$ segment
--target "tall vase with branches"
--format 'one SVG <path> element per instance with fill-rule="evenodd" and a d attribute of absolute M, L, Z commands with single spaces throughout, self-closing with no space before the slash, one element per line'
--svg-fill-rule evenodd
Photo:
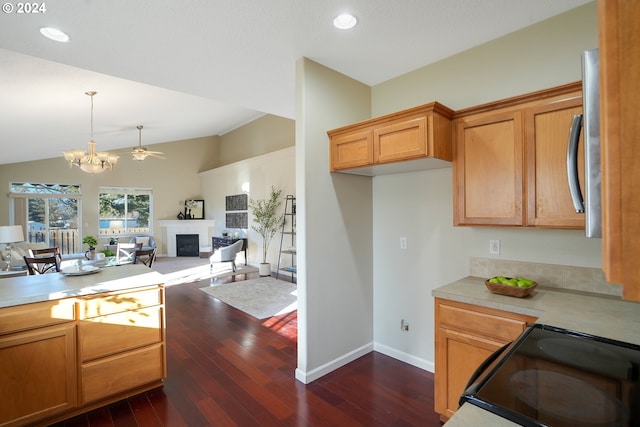
<path fill-rule="evenodd" d="M 250 198 L 249 207 L 253 216 L 253 220 L 252 229 L 261 235 L 262 239 L 262 265 L 268 265 L 267 260 L 267 252 L 272 239 L 280 227 L 284 218 L 284 214 L 278 211 L 282 203 L 281 197 L 283 190 L 272 187 L 268 198 L 255 200 Z"/>

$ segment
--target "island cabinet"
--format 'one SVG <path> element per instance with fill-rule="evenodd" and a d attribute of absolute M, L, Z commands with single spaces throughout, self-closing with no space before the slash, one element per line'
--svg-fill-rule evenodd
<path fill-rule="evenodd" d="M 162 385 L 166 373 L 164 287 L 160 285 L 148 285 L 135 288 L 0 308 L 0 399 L 2 409 L 0 413 L 0 426 L 44 426 L 105 405 Z M 23 284 L 37 276 L 24 277 Z"/>
<path fill-rule="evenodd" d="M 0 426 L 22 426 L 41 419 L 70 411 L 77 407 L 77 375 L 75 311 L 73 300 L 61 300 L 35 303 L 0 309 L 0 407 Z"/>
<path fill-rule="evenodd" d="M 623 284 L 623 299 L 640 301 L 640 241 L 637 237 L 640 233 L 640 185 L 640 122 L 638 118 L 640 103 L 640 41 L 636 24 L 640 21 L 640 1 L 598 0 L 598 24 L 599 32 L 601 132 L 603 241 L 603 267 L 608 281 Z"/>
<path fill-rule="evenodd" d="M 160 382 L 166 375 L 165 351 L 164 296 L 163 287 L 149 287 L 124 292 L 103 294 L 79 299 L 79 310 L 78 335 L 80 365 L 80 404 L 86 404 L 96 402 L 103 398 L 134 390 L 138 387 Z"/>
<path fill-rule="evenodd" d="M 328 131 L 330 142 L 330 170 L 358 173 L 358 169 L 380 165 L 420 159 L 438 159 L 448 162 L 452 161 L 451 136 L 451 119 L 453 111 L 441 104 L 434 102 Z M 368 170 L 365 174 L 375 174 L 375 170 Z"/>
<path fill-rule="evenodd" d="M 453 163 L 454 197 L 454 225 L 522 226 L 577 229 L 584 228 L 584 215 L 576 213 L 569 194 L 566 162 L 567 142 L 573 116 L 582 112 L 581 82 L 571 84 L 503 100 L 456 112 L 454 120 Z M 584 176 L 584 165 L 583 156 L 579 155 L 579 173 Z"/>
<path fill-rule="evenodd" d="M 457 410 L 460 397 L 473 373 L 490 355 L 519 336 L 529 324 L 535 322 L 536 318 L 529 316 L 436 298 L 435 303 L 435 411 L 440 414 L 442 422 L 448 420 Z"/>

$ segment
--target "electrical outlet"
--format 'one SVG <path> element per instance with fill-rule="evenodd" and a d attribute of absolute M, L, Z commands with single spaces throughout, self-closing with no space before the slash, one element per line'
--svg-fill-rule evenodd
<path fill-rule="evenodd" d="M 402 319 L 401 320 L 401 330 L 407 332 L 409 331 L 409 324 L 406 320 Z"/>
<path fill-rule="evenodd" d="M 406 250 L 407 248 L 407 237 L 400 237 L 400 249 Z"/>
<path fill-rule="evenodd" d="M 493 255 L 499 255 L 500 253 L 500 240 L 490 240 L 489 251 L 490 254 Z"/>

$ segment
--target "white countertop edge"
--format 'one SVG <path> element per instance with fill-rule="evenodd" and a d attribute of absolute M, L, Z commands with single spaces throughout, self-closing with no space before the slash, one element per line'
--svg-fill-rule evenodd
<path fill-rule="evenodd" d="M 19 305 L 77 297 L 162 284 L 166 281 L 163 275 L 140 264 L 104 268 L 98 273 L 76 276 L 66 276 L 60 273 L 55 273 L 38 276 L 27 276 L 3 279 L 0 282 L 0 308 L 10 307 Z"/>

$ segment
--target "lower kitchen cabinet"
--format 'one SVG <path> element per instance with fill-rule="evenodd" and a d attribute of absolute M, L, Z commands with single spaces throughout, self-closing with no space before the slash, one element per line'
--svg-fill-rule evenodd
<path fill-rule="evenodd" d="M 2 408 L 0 412 L 0 426 L 21 426 L 40 419 L 69 411 L 77 407 L 77 371 L 75 337 L 75 323 L 67 323 L 60 325 L 37 328 L 0 337 L 0 404 Z"/>
<path fill-rule="evenodd" d="M 149 384 L 158 383 L 166 376 L 164 297 L 164 289 L 160 287 L 151 287 L 116 293 L 104 294 L 83 298 L 79 302 L 78 341 L 79 345 L 81 404 L 89 404 L 111 396 Z"/>
<path fill-rule="evenodd" d="M 459 399 L 470 378 L 479 365 L 494 352 L 520 335 L 530 323 L 535 322 L 536 318 L 529 316 L 436 298 L 435 303 L 435 411 L 440 414 L 442 421 L 449 419 L 457 410 Z"/>
<path fill-rule="evenodd" d="M 113 396 L 162 379 L 165 375 L 165 350 L 164 345 L 159 343 L 134 350 L 99 359 L 82 365 L 81 370 L 81 398 L 83 404 L 94 402 L 106 397 Z"/>
<path fill-rule="evenodd" d="M 161 284 L 113 292 L 0 308 L 0 427 L 50 424 L 162 385 L 166 372 L 164 288 Z"/>

